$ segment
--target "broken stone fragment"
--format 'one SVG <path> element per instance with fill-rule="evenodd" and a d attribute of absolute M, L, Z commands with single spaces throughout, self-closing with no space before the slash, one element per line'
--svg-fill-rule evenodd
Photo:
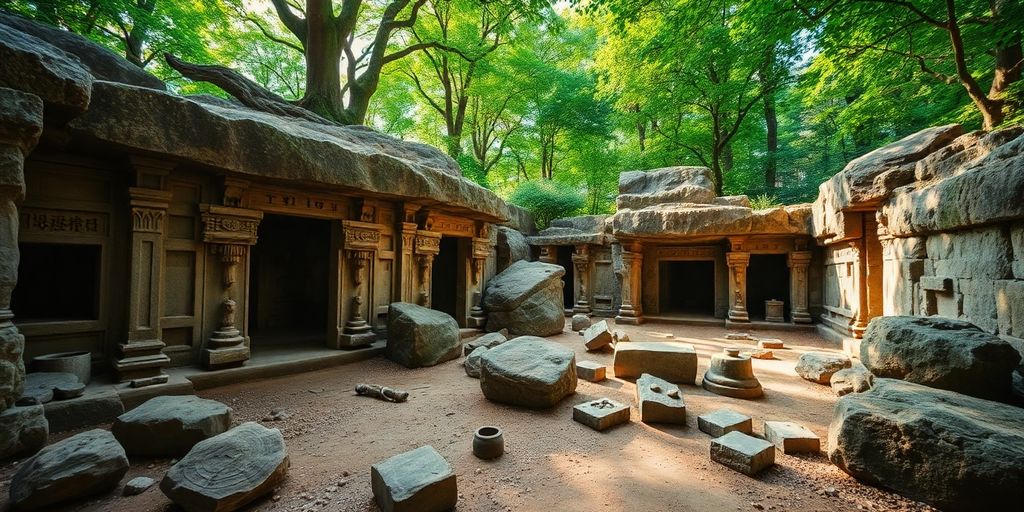
<path fill-rule="evenodd" d="M 774 446 L 770 442 L 736 431 L 731 431 L 711 441 L 710 455 L 712 460 L 741 473 L 751 476 L 755 475 L 774 464 L 775 454 Z"/>
<path fill-rule="evenodd" d="M 581 331 L 591 326 L 591 320 L 589 316 L 584 314 L 574 314 L 571 319 L 571 330 L 577 332 Z"/>
<path fill-rule="evenodd" d="M 612 344 L 613 339 L 613 335 L 606 321 L 602 320 L 587 328 L 583 334 L 585 346 L 588 351 L 595 351 Z"/>
<path fill-rule="evenodd" d="M 696 378 L 697 364 L 696 352 L 692 345 L 675 342 L 633 342 L 616 346 L 613 362 L 615 376 L 620 378 L 629 377 L 640 377 L 644 372 L 659 377 L 673 383 L 682 384 L 693 384 Z"/>
<path fill-rule="evenodd" d="M 600 382 L 606 379 L 606 366 L 597 362 L 589 361 L 578 361 L 576 364 L 577 378 L 592 382 Z"/>
<path fill-rule="evenodd" d="M 749 434 L 752 434 L 752 418 L 729 409 L 720 409 L 713 412 L 698 416 L 698 426 L 700 430 L 714 437 L 719 437 L 733 431 Z"/>
<path fill-rule="evenodd" d="M 480 386 L 485 398 L 496 402 L 532 408 L 550 408 L 575 391 L 577 383 L 575 352 L 560 345 L 534 336 L 524 336 L 488 350 L 481 356 Z"/>
<path fill-rule="evenodd" d="M 630 422 L 630 407 L 605 397 L 576 405 L 573 409 L 573 416 L 574 420 L 598 431 L 602 431 L 617 425 Z"/>
<path fill-rule="evenodd" d="M 854 361 L 851 368 L 842 369 L 834 374 L 830 380 L 830 384 L 834 393 L 838 396 L 843 396 L 850 393 L 857 393 L 867 391 L 872 386 L 874 377 L 872 373 L 859 361 Z"/>
<path fill-rule="evenodd" d="M 95 429 L 78 434 L 45 447 L 37 454 L 20 465 L 10 484 L 10 501 L 16 510 L 32 510 L 70 501 L 110 490 L 116 486 L 129 469 L 129 463 L 124 450 L 111 433 L 105 430 Z"/>
<path fill-rule="evenodd" d="M 636 396 L 641 421 L 645 423 L 661 423 L 684 424 L 686 417 L 686 406 L 679 393 L 678 386 L 662 379 L 648 374 L 644 374 L 637 379 Z"/>
<path fill-rule="evenodd" d="M 149 488 L 156 483 L 154 479 L 145 476 L 141 476 L 132 479 L 125 484 L 122 494 L 124 496 L 134 496 L 146 491 Z"/>
<path fill-rule="evenodd" d="M 848 368 L 852 365 L 851 359 L 847 356 L 843 354 L 820 352 L 808 352 L 801 355 L 795 368 L 796 373 L 804 379 L 821 384 L 829 384 L 832 375 L 841 369 Z"/>
<path fill-rule="evenodd" d="M 177 396 L 156 396 L 134 409 L 123 414 L 116 419 L 111 429 L 112 433 L 130 455 L 154 456 L 181 456 L 189 452 L 196 443 L 227 431 L 231 427 L 232 409 L 224 404 L 213 400 L 203 399 L 193 395 Z"/>
<path fill-rule="evenodd" d="M 488 351 L 488 347 L 484 346 L 479 346 L 468 356 L 464 363 L 464 369 L 467 375 L 474 378 L 480 378 L 480 370 L 481 364 L 480 360 L 483 354 Z"/>
<path fill-rule="evenodd" d="M 818 453 L 820 449 L 820 441 L 817 435 L 802 425 L 796 423 L 783 421 L 764 421 L 764 428 L 765 438 L 786 454 L 801 453 Z"/>

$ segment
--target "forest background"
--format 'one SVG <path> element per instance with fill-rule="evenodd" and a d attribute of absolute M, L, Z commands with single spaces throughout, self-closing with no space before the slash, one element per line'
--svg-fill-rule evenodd
<path fill-rule="evenodd" d="M 194 69 L 235 70 L 271 95 L 338 124 L 365 124 L 396 137 L 436 145 L 459 162 L 466 176 L 517 204 L 533 210 L 542 226 L 560 215 L 612 213 L 620 171 L 700 164 L 713 170 L 719 195 L 748 194 L 756 208 L 814 200 L 819 184 L 860 154 L 929 126 L 961 122 L 969 129 L 990 129 L 1022 121 L 1024 5 L 1018 0 L 578 0 L 557 3 L 535 0 L 0 0 L 0 8 L 88 36 L 161 78 L 177 93 L 230 96 Z M 189 62 L 225 68 L 195 68 Z"/>

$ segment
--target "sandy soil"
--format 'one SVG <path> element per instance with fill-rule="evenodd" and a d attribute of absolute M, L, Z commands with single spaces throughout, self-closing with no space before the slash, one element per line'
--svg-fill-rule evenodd
<path fill-rule="evenodd" d="M 683 386 L 688 418 L 685 427 L 650 426 L 640 422 L 634 405 L 631 423 L 600 433 L 572 421 L 572 406 L 601 396 L 633 404 L 634 383 L 613 378 L 599 384 L 580 381 L 576 394 L 549 411 L 531 411 L 487 402 L 480 392 L 478 380 L 465 376 L 460 359 L 432 368 L 408 370 L 383 358 L 305 374 L 220 388 L 201 393 L 204 397 L 223 401 L 235 409 L 235 422 L 260 421 L 276 408 L 291 415 L 283 421 L 262 421 L 283 431 L 293 463 L 287 481 L 273 496 L 256 503 L 252 509 L 290 511 L 376 511 L 370 488 L 370 464 L 426 444 L 432 445 L 456 468 L 460 497 L 457 511 L 660 511 L 763 510 L 834 511 L 857 510 L 929 510 L 925 506 L 855 481 L 828 462 L 824 455 L 794 457 L 777 453 L 776 466 L 752 479 L 709 460 L 710 437 L 696 429 L 697 416 L 725 406 L 752 416 L 757 434 L 767 418 L 803 423 L 825 440 L 834 401 L 830 388 L 801 380 L 793 370 L 800 353 L 829 346 L 815 334 L 765 331 L 756 334 L 784 339 L 788 349 L 774 351 L 777 360 L 754 360 L 754 369 L 766 392 L 761 400 L 741 400 L 714 395 L 697 386 Z M 698 377 L 706 370 L 710 355 L 719 352 L 728 343 L 712 340 L 725 334 L 722 328 L 656 324 L 622 327 L 634 341 L 668 339 L 694 343 L 699 355 Z M 162 511 L 175 509 L 155 485 L 140 496 L 121 498 L 120 489 L 68 510 Z M 498 425 L 505 431 L 507 453 L 491 463 L 477 459 L 471 453 L 472 432 L 481 425 Z M 407 404 L 393 404 L 357 396 L 351 391 L 358 382 L 371 382 L 404 389 L 412 393 Z M 611 376 L 612 353 L 586 353 L 577 333 L 567 332 L 549 339 L 575 349 L 579 358 L 608 364 Z M 134 460 L 128 478 L 144 475 L 160 480 L 171 461 Z M 16 464 L 0 467 L 0 492 L 6 500 L 8 483 Z"/>

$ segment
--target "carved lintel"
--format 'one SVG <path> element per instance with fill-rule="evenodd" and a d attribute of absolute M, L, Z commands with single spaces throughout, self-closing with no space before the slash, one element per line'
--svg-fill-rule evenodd
<path fill-rule="evenodd" d="M 202 222 L 203 242 L 217 244 L 248 246 L 256 245 L 259 224 L 263 216 L 261 211 L 209 204 L 201 204 L 200 209 Z"/>
<path fill-rule="evenodd" d="M 342 220 L 343 236 L 343 248 L 349 251 L 377 251 L 381 237 L 379 225 L 358 221 Z"/>
<path fill-rule="evenodd" d="M 437 255 L 440 251 L 441 234 L 424 230 L 417 230 L 414 242 L 414 252 L 418 255 Z"/>

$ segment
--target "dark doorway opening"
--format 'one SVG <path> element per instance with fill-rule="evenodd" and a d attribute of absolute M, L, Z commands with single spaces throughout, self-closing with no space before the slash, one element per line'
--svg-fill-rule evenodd
<path fill-rule="evenodd" d="M 250 334 L 253 340 L 253 348 L 271 345 L 296 345 L 321 346 L 325 343 L 328 310 L 331 225 L 330 221 L 278 215 L 266 215 L 260 223 L 257 244 L 252 248 L 250 270 Z"/>
<path fill-rule="evenodd" d="M 659 266 L 659 273 L 660 279 L 659 292 L 660 313 L 667 313 L 708 316 L 714 316 L 715 296 L 714 261 L 660 261 Z"/>
<path fill-rule="evenodd" d="M 431 305 L 432 309 L 444 312 L 456 319 L 457 301 L 459 266 L 459 239 L 451 237 L 442 237 L 440 243 L 440 252 L 434 259 L 432 268 L 431 281 Z"/>
<path fill-rule="evenodd" d="M 574 275 L 574 265 L 572 260 L 572 256 L 574 248 L 571 246 L 557 246 L 557 264 L 561 266 L 566 270 L 563 276 L 563 308 L 570 311 L 575 306 Z"/>
<path fill-rule="evenodd" d="M 786 254 L 753 254 L 750 258 L 747 270 L 747 308 L 749 317 L 753 320 L 765 320 L 765 300 L 779 300 L 784 302 L 784 315 L 788 320 L 790 305 L 789 283 L 790 277 Z"/>
<path fill-rule="evenodd" d="M 12 310 L 18 322 L 98 319 L 99 284 L 101 253 L 101 245 L 91 245 L 34 243 L 23 243 L 19 245 L 20 263 L 18 267 L 18 282 L 12 294 Z"/>

